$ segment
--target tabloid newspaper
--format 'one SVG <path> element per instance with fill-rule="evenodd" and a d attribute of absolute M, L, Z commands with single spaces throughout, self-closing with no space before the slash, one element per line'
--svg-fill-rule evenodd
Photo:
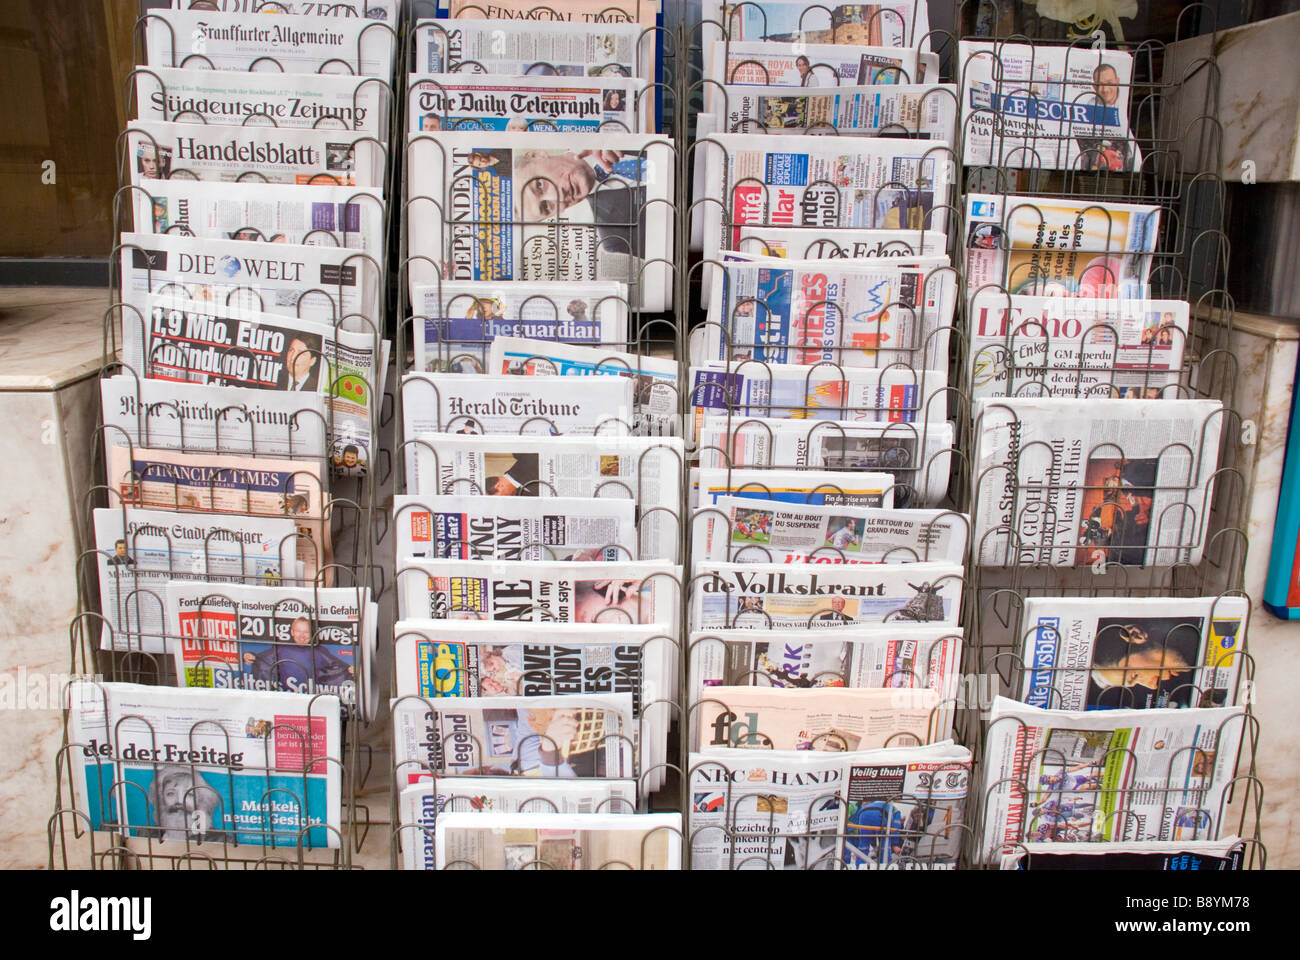
<path fill-rule="evenodd" d="M 463 621 L 506 621 L 617 624 L 667 624 L 676 626 L 680 608 L 680 567 L 657 561 L 572 563 L 525 561 L 406 560 L 397 570 L 399 619 L 441 619 Z"/>
<path fill-rule="evenodd" d="M 963 164 L 1046 170 L 1129 171 L 1142 169 L 1141 153 L 1129 132 L 1129 99 L 1133 69 L 1133 56 L 1119 50 L 1081 46 L 1056 46 L 961 40 L 959 47 L 962 83 Z"/>
<path fill-rule="evenodd" d="M 792 470 L 740 468 L 731 469 L 692 469 L 691 490 L 691 509 L 715 506 L 720 498 L 727 497 L 774 501 L 790 505 L 847 505 L 890 508 L 893 501 L 894 477 L 885 473 L 851 472 L 823 470 Z"/>
<path fill-rule="evenodd" d="M 1068 566 L 1117 563 L 1140 566 L 1165 566 L 1199 562 L 1204 547 L 1212 479 L 1216 472 L 1224 407 L 1216 400 L 1150 400 L 1090 399 L 1084 415 L 1073 398 L 1009 398 L 977 400 L 975 415 L 976 452 L 972 472 L 975 477 L 974 538 L 980 546 L 980 562 L 994 567 L 1021 564 Z"/>
<path fill-rule="evenodd" d="M 770 133 L 827 132 L 828 128 L 857 136 L 907 136 L 912 139 L 955 142 L 956 92 L 951 85 L 922 86 L 877 84 L 869 86 L 846 85 L 819 92 L 780 86 L 727 86 L 723 105 L 726 109 L 725 133 Z"/>
<path fill-rule="evenodd" d="M 1182 300 L 1125 300 L 1067 297 L 1009 296 L 999 290 L 984 288 L 971 297 L 968 309 L 973 397 L 1028 396 L 1156 398 L 1177 396 L 1182 371 L 1184 348 L 1188 337 L 1189 304 Z"/>
<path fill-rule="evenodd" d="M 175 581 L 167 585 L 168 633 L 180 641 L 172 641 L 178 687 L 292 692 L 300 694 L 334 693 L 346 705 L 362 708 L 368 720 L 377 706 L 377 678 L 372 675 L 378 612 L 367 588 L 299 588 Z M 358 700 L 358 682 L 367 681 Z"/>
<path fill-rule="evenodd" d="M 435 73 L 480 71 L 491 75 L 583 77 L 653 77 L 655 33 L 647 34 L 639 24 L 610 22 L 594 23 L 536 20 L 521 23 L 505 20 L 464 19 L 456 21 L 422 21 L 416 26 L 415 72 Z"/>
<path fill-rule="evenodd" d="M 139 233 L 174 234 L 202 239 L 256 241 L 295 245 L 312 244 L 366 251 L 382 264 L 384 260 L 384 202 L 379 191 L 348 186 L 306 185 L 287 191 L 282 184 L 197 182 L 180 178 L 150 182 L 141 190 L 131 190 L 135 213 L 135 228 Z"/>
<path fill-rule="evenodd" d="M 320 17 L 358 17 L 395 24 L 398 0 L 343 0 L 336 2 L 329 0 L 276 0 L 273 7 L 266 9 L 266 0 L 205 0 L 205 7 L 229 13 L 286 13 L 294 15 Z M 172 0 L 171 6 L 177 9 L 191 9 L 196 0 Z"/>
<path fill-rule="evenodd" d="M 457 495 L 394 495 L 393 506 L 398 564 L 409 558 L 435 559 L 440 558 L 559 561 L 638 559 L 634 502 L 625 498 L 504 498 L 476 496 L 466 490 Z"/>
<path fill-rule="evenodd" d="M 678 523 L 682 495 L 684 455 L 681 441 L 675 438 L 604 437 L 543 437 L 531 435 L 512 437 L 473 437 L 445 434 L 420 434 L 419 443 L 409 445 L 407 487 L 415 495 L 427 494 L 544 497 L 586 497 L 634 500 L 639 510 L 638 537 L 645 556 L 671 556 L 679 550 Z"/>
<path fill-rule="evenodd" d="M 96 554 L 102 616 L 101 649 L 162 653 L 171 651 L 165 644 L 165 589 L 170 580 L 277 584 L 302 581 L 296 548 L 297 524 L 290 518 L 254 517 L 231 514 L 182 514 L 166 511 L 114 507 L 94 510 Z"/>
<path fill-rule="evenodd" d="M 476 19 L 554 22 L 585 24 L 638 23 L 643 27 L 654 27 L 661 8 L 660 0 L 567 0 L 561 5 L 539 6 L 531 0 L 495 0 L 491 2 L 476 0 L 447 0 L 439 5 L 446 10 L 452 19 Z"/>
<path fill-rule="evenodd" d="M 1241 707 L 1175 709 L 1072 711 L 1041 710 L 1000 697 L 993 702 L 987 735 L 984 774 L 985 833 L 981 839 L 981 860 L 993 865 L 1024 841 L 1104 842 L 1214 840 L 1223 828 L 1224 793 L 1234 778 L 1245 713 Z"/>
<path fill-rule="evenodd" d="M 688 830 L 693 869 L 954 869 L 960 849 L 971 758 L 968 749 L 945 741 L 921 747 L 899 747 L 844 753 L 756 751 L 718 747 L 690 755 L 691 809 Z"/>
<path fill-rule="evenodd" d="M 615 778 L 639 776 L 629 693 L 522 697 L 398 698 L 392 705 L 392 750 L 397 782 L 410 784 L 432 775 L 468 776 L 473 775 L 560 778 Z"/>
<path fill-rule="evenodd" d="M 788 43 L 828 43 L 869 46 L 928 48 L 929 21 L 927 4 L 909 0 L 888 0 L 884 3 L 819 5 L 807 0 L 749 0 L 732 4 L 717 0 L 703 0 L 703 19 L 724 25 L 731 42 L 759 40 L 778 41 Z"/>
<path fill-rule="evenodd" d="M 444 813 L 435 839 L 436 869 L 517 870 L 599 870 L 603 869 L 674 870 L 682 869 L 682 818 L 680 813 L 639 814 L 511 813 Z"/>
<path fill-rule="evenodd" d="M 146 64 L 151 67 L 176 67 L 186 63 L 192 55 L 209 70 L 236 71 L 277 68 L 285 74 L 345 73 L 388 80 L 392 77 L 397 44 L 393 29 L 362 17 L 336 17 L 327 19 L 311 15 L 285 15 L 276 8 L 274 18 L 210 11 L 155 8 L 145 23 Z"/>
<path fill-rule="evenodd" d="M 234 182 L 251 170 L 272 183 L 305 185 L 310 184 L 383 189 L 386 156 L 379 144 L 334 128 L 302 129 L 208 123 L 203 124 L 134 120 L 127 126 L 127 156 L 133 185 L 152 187 L 147 181 L 192 175 L 202 181 Z"/>
<path fill-rule="evenodd" d="M 742 225 L 738 231 L 737 250 L 748 254 L 806 260 L 889 257 L 926 269 L 947 265 L 947 238 L 941 230 L 902 230 L 842 229 L 820 227 L 759 225 Z"/>
<path fill-rule="evenodd" d="M 921 509 L 903 510 L 837 505 L 808 505 L 739 497 L 718 497 L 711 510 L 701 510 L 694 515 L 693 558 L 733 562 L 855 564 L 932 562 L 963 563 L 969 531 L 968 517 L 951 511 Z"/>
<path fill-rule="evenodd" d="M 523 337 L 579 344 L 606 344 L 612 350 L 623 350 L 627 344 L 628 289 L 625 283 L 607 282 L 500 281 L 491 283 L 447 280 L 428 285 L 412 285 L 412 334 L 416 370 L 470 373 L 486 372 L 490 343 L 497 337 Z"/>
<path fill-rule="evenodd" d="M 266 71 L 245 72 L 171 68 L 158 66 L 136 74 L 137 120 L 175 121 L 178 116 L 196 114 L 206 123 L 247 125 L 251 128 L 332 129 L 337 135 L 372 136 L 384 143 L 387 139 L 391 93 L 376 82 L 364 82 L 366 78 L 332 74 L 284 74 Z"/>
<path fill-rule="evenodd" d="M 1246 843 L 1235 835 L 1218 840 L 1153 841 L 1126 843 L 1093 842 L 1068 845 L 1056 842 L 1027 842 L 1019 844 L 1010 852 L 1003 852 L 1000 861 L 1000 870 L 1079 870 L 1232 871 L 1246 869 Z"/>
<path fill-rule="evenodd" d="M 341 760 L 339 701 L 334 696 L 252 691 L 192 690 L 121 683 L 73 682 L 68 689 L 70 754 L 78 809 L 89 817 L 92 828 L 180 844 L 182 850 L 201 843 L 323 848 L 340 846 Z"/>
<path fill-rule="evenodd" d="M 1160 210 L 1156 205 L 984 194 L 967 194 L 965 253 L 967 292 L 973 294 L 986 287 L 998 287 L 1012 295 L 1139 299 L 1147 296 L 1151 254 L 1156 249 Z"/>
<path fill-rule="evenodd" d="M 162 449 L 184 449 L 191 452 L 207 451 L 324 461 L 327 452 L 325 403 L 321 394 L 286 393 L 151 379 L 138 380 L 128 373 L 100 379 L 106 462 L 108 447 L 133 445 Z"/>
<path fill-rule="evenodd" d="M 529 378 L 448 374 L 415 373 L 404 376 L 402 385 L 404 436 L 413 438 L 426 433 L 517 435 L 523 434 L 624 436 L 630 434 L 632 422 L 632 381 L 622 378 L 604 377 L 585 382 L 581 391 L 575 391 L 571 382 L 553 378 Z"/>
<path fill-rule="evenodd" d="M 636 784 L 632 781 L 586 779 L 549 782 L 535 778 L 522 782 L 503 778 L 479 777 L 468 778 L 446 777 L 437 781 L 408 785 L 399 794 L 400 837 L 405 870 L 434 870 L 436 863 L 434 841 L 437 819 L 443 812 L 469 813 L 488 812 L 633 814 L 636 809 Z"/>
<path fill-rule="evenodd" d="M 1242 596 L 1194 598 L 1029 598 L 1025 601 L 1020 642 L 1023 677 L 1020 699 L 1029 706 L 1068 710 L 1216 707 L 1238 703 L 1238 680 L 1243 658 L 1235 654 L 1245 649 L 1249 601 Z"/>
<path fill-rule="evenodd" d="M 675 151 L 671 140 L 646 134 L 601 132 L 589 134 L 542 132 L 446 131 L 420 136 L 410 151 L 409 197 L 430 197 L 437 203 L 410 223 L 410 255 L 424 256 L 443 266 L 444 279 L 481 280 L 620 281 L 630 285 L 632 304 L 653 312 L 670 308 Z M 412 272 L 418 283 L 431 281 L 427 264 Z"/>
<path fill-rule="evenodd" d="M 700 562 L 694 567 L 691 629 L 741 628 L 746 629 L 798 628 L 827 629 L 867 623 L 922 623 L 952 625 L 957 624 L 963 585 L 963 568 L 957 564 L 941 563 L 824 565 L 820 564 L 748 564 L 725 562 Z"/>
<path fill-rule="evenodd" d="M 741 420 L 709 416 L 701 425 L 699 442 L 700 468 L 773 467 L 788 469 L 818 467 L 836 470 L 886 472 L 894 477 L 893 502 L 894 507 L 916 507 L 940 502 L 947 492 L 954 432 L 951 423 L 890 423 L 784 420 L 752 417 Z"/>
<path fill-rule="evenodd" d="M 648 132 L 655 89 L 643 80 L 621 77 L 564 78 L 560 77 L 507 77 L 466 73 L 412 74 L 409 79 L 408 133 L 413 134 L 450 130 L 553 132 Z"/>

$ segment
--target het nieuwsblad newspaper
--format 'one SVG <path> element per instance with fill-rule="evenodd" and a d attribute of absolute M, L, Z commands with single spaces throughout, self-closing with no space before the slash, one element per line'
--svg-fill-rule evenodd
<path fill-rule="evenodd" d="M 1085 844 L 1067 845 L 1055 842 L 1027 842 L 1019 844 L 1011 851 L 1003 853 L 1000 860 L 1000 870 L 1099 870 L 1212 871 L 1245 869 L 1247 843 L 1234 835 L 1218 840 L 1154 841 L 1126 843 L 1089 842 Z"/>
<path fill-rule="evenodd" d="M 893 500 L 894 478 L 886 473 L 853 472 L 822 470 L 789 470 L 746 468 L 730 469 L 692 469 L 691 484 L 691 506 L 693 510 L 716 505 L 720 498 L 727 497 L 774 501 L 791 505 L 849 505 L 890 508 Z"/>
<path fill-rule="evenodd" d="M 206 0 L 205 6 L 229 13 L 287 13 L 293 15 L 320 17 L 360 17 L 392 24 L 396 22 L 397 0 L 343 0 L 336 2 L 323 0 L 276 0 L 273 7 L 266 8 L 266 0 Z M 196 0 L 172 0 L 171 6 L 176 9 L 190 9 Z"/>
<path fill-rule="evenodd" d="M 428 213 L 411 221 L 410 252 L 441 265 L 445 280 L 618 281 L 629 284 L 633 305 L 655 312 L 670 309 L 675 151 L 672 141 L 648 134 L 626 133 L 483 132 L 443 131 L 412 140 L 409 196 L 433 198 Z M 415 282 L 430 283 L 434 268 L 423 261 L 412 264 Z"/>
<path fill-rule="evenodd" d="M 1216 840 L 1223 826 L 1224 795 L 1235 774 L 1245 712 L 1241 707 L 1174 709 L 1074 711 L 1042 710 L 998 697 L 990 714 L 984 767 L 985 831 L 981 841 L 981 860 L 992 864 L 1027 840 L 1069 843 Z"/>
<path fill-rule="evenodd" d="M 981 546 L 981 563 L 997 567 L 1022 563 L 1057 566 L 1112 564 L 1159 566 L 1198 562 L 1203 552 L 1224 407 L 1216 400 L 1149 400 L 1091 399 L 1083 416 L 1073 398 L 996 398 L 977 401 L 975 415 L 976 454 L 972 472 L 975 477 L 974 538 Z"/>
<path fill-rule="evenodd" d="M 280 847 L 334 848 L 340 845 L 341 752 L 339 699 L 331 695 L 308 696 L 277 692 L 180 689 L 130 684 L 76 681 L 68 688 L 74 788 L 79 809 L 89 817 L 92 830 L 107 829 L 160 842 L 160 850 L 189 850 L 193 845 L 206 843 Z"/>
<path fill-rule="evenodd" d="M 299 529 L 291 518 L 255 517 L 232 514 L 180 514 L 168 511 L 114 507 L 94 510 L 96 556 L 100 593 L 100 610 L 105 622 L 101 634 L 101 649 L 157 653 L 172 652 L 165 643 L 166 585 L 170 580 L 198 580 L 219 583 L 260 583 L 271 585 L 303 582 L 296 547 Z"/>
<path fill-rule="evenodd" d="M 237 690 L 283 691 L 301 694 L 329 693 L 337 696 L 345 705 L 362 707 L 369 718 L 377 707 L 377 677 L 372 675 L 378 611 L 366 588 L 297 588 L 173 581 L 167 585 L 168 634 L 181 639 L 172 643 L 179 687 Z M 358 682 L 368 681 L 358 700 Z"/>
<path fill-rule="evenodd" d="M 1019 699 L 1032 707 L 1072 710 L 1226 706 L 1239 701 L 1237 683 L 1244 657 L 1235 655 L 1245 648 L 1249 602 L 1242 596 L 1195 598 L 1028 598 L 1025 602 L 1020 642 L 1023 680 Z"/>
<path fill-rule="evenodd" d="M 970 298 L 968 311 L 973 397 L 1023 397 L 1028 396 L 1152 398 L 1177 397 L 1188 333 L 1189 303 L 1182 300 L 1125 300 L 1072 297 L 1011 296 L 987 287 Z"/>
<path fill-rule="evenodd" d="M 413 135 L 444 130 L 595 133 L 604 132 L 648 132 L 656 89 L 643 80 L 621 77 L 564 78 L 558 77 L 507 77 L 458 72 L 454 73 L 412 74 L 409 79 L 408 111 L 408 133 Z"/>
<path fill-rule="evenodd" d="M 372 188 L 382 193 L 384 186 L 385 149 L 379 144 L 334 128 L 302 129 L 205 123 L 134 120 L 127 126 L 127 159 L 133 184 L 151 189 L 150 180 L 167 180 L 175 173 L 180 177 L 191 175 L 202 181 L 234 182 L 251 170 L 271 183 Z"/>
<path fill-rule="evenodd" d="M 539 869 L 574 870 L 626 869 L 643 870 L 681 870 L 682 818 L 680 813 L 640 814 L 515 813 L 495 812 L 472 813 L 443 813 L 435 839 L 436 869 L 534 870 Z"/>
<path fill-rule="evenodd" d="M 533 20 L 521 23 L 507 21 L 464 19 L 456 21 L 423 21 L 416 25 L 415 72 L 435 73 L 456 72 L 465 73 L 478 72 L 519 77 L 654 77 L 655 32 L 647 32 L 639 24 L 623 22 L 582 23 L 569 21 Z"/>
<path fill-rule="evenodd" d="M 629 436 L 632 422 L 632 381 L 622 378 L 605 377 L 588 380 L 577 393 L 570 382 L 548 377 L 464 376 L 456 374 L 414 373 L 405 375 L 402 383 L 404 435 L 411 438 L 427 433 L 515 435 L 530 434 L 568 436 L 572 435 Z"/>

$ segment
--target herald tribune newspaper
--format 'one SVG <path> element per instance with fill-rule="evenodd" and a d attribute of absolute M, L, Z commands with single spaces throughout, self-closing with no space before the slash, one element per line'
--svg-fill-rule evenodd
<path fill-rule="evenodd" d="M 503 812 L 467 813 L 445 812 L 435 839 L 436 869 L 532 870 L 537 869 L 581 870 L 620 869 L 649 870 L 681 870 L 682 818 L 680 813 L 634 814 L 507 813 Z"/>
<path fill-rule="evenodd" d="M 653 77 L 656 34 L 634 23 L 605 22 L 589 23 L 564 20 L 532 20 L 520 22 L 468 19 L 419 22 L 415 28 L 416 48 L 413 72 L 437 73 L 482 71 L 491 75 L 581 77 Z"/>
<path fill-rule="evenodd" d="M 646 132 L 656 90 L 645 81 L 621 77 L 568 78 L 556 77 L 508 77 L 455 73 L 413 74 L 409 79 L 408 134 L 445 130 L 555 132 Z"/>
<path fill-rule="evenodd" d="M 629 379 L 612 377 L 595 378 L 585 383 L 581 392 L 576 394 L 571 382 L 555 378 L 528 378 L 416 373 L 403 378 L 404 436 L 413 438 L 426 433 L 519 435 L 523 434 L 624 436 L 630 433 L 632 421 L 632 384 Z"/>
<path fill-rule="evenodd" d="M 96 831 L 106 829 L 159 842 L 163 850 L 207 843 L 281 847 L 333 848 L 340 845 L 341 753 L 339 700 L 333 696 L 259 691 L 191 690 L 130 684 L 75 681 L 67 690 L 76 801 Z"/>

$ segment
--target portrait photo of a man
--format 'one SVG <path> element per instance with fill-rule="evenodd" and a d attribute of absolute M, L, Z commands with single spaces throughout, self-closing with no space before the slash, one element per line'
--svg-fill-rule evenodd
<path fill-rule="evenodd" d="M 283 356 L 283 366 L 277 382 L 277 389 L 294 392 L 314 392 L 318 389 L 319 360 L 319 345 L 318 338 L 309 338 L 318 340 L 314 347 L 305 335 L 295 335 L 290 338 Z"/>

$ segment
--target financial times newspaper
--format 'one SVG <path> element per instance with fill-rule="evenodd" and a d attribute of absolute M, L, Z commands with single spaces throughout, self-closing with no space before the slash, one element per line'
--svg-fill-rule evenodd
<path fill-rule="evenodd" d="M 168 633 L 177 639 L 172 641 L 178 687 L 294 692 L 300 694 L 334 693 L 346 705 L 363 708 L 367 717 L 374 716 L 377 688 L 372 672 L 378 612 L 367 589 L 274 587 L 175 581 L 167 585 Z M 369 683 L 358 700 L 358 685 L 364 677 Z"/>
<path fill-rule="evenodd" d="M 1245 869 L 1246 843 L 1234 835 L 1217 841 L 1207 840 L 1124 842 L 1114 843 L 1094 842 L 1067 846 L 1053 841 L 1018 843 L 1012 851 L 1003 853 L 1000 860 L 1000 870 L 1057 870 L 1066 869 L 1099 870 L 1213 871 Z"/>
<path fill-rule="evenodd" d="M 445 812 L 435 839 L 436 869 L 515 870 L 555 869 L 571 870 L 631 869 L 638 870 L 681 870 L 682 818 L 680 813 L 640 814 L 507 813 L 501 812 L 469 813 Z"/>
<path fill-rule="evenodd" d="M 385 150 L 377 143 L 335 128 L 301 129 L 207 123 L 202 124 L 135 120 L 127 126 L 127 159 L 133 184 L 151 189 L 154 185 L 146 181 L 192 176 L 203 181 L 234 182 L 250 170 L 276 184 L 321 185 L 384 189 Z"/>
<path fill-rule="evenodd" d="M 705 23 L 711 20 L 724 26 L 731 41 L 767 40 L 788 43 L 830 43 L 850 45 L 895 47 L 917 47 L 928 43 L 929 20 L 927 4 L 909 0 L 890 0 L 877 4 L 844 4 L 818 5 L 805 0 L 753 0 L 732 4 L 717 0 L 704 0 L 703 13 Z"/>
<path fill-rule="evenodd" d="M 590 23 L 542 20 L 519 22 L 464 19 L 453 21 L 423 21 L 417 25 L 414 71 L 433 73 L 480 71 L 491 75 L 581 77 L 636 77 L 647 79 L 653 77 L 656 34 L 646 32 L 639 24 L 610 22 Z"/>
<path fill-rule="evenodd" d="M 328 695 L 306 697 L 294 693 L 181 689 L 143 685 L 78 681 L 69 686 L 69 736 L 76 802 L 94 830 L 108 830 L 160 842 L 159 849 L 185 851 L 202 844 L 327 848 L 339 847 L 342 761 L 338 698 Z"/>
<path fill-rule="evenodd" d="M 910 265 L 921 266 L 921 258 L 925 258 L 925 266 L 931 269 L 947 264 L 947 237 L 940 230 L 882 230 L 860 229 L 845 230 L 819 227 L 744 225 L 739 230 L 738 251 L 761 256 L 811 260 L 830 259 L 858 259 L 880 257 L 895 258 Z"/>
<path fill-rule="evenodd" d="M 1116 49 L 962 40 L 959 46 L 962 82 L 962 123 L 965 164 L 1037 169 L 1123 172 L 1142 169 L 1141 155 L 1129 131 L 1129 98 L 1133 69 L 1132 55 Z"/>
<path fill-rule="evenodd" d="M 1020 641 L 1023 678 L 1019 699 L 1030 706 L 1069 710 L 1228 706 L 1239 701 L 1237 683 L 1243 657 L 1249 602 L 1242 596 L 1197 598 L 1030 598 L 1025 601 Z"/>
<path fill-rule="evenodd" d="M 584 383 L 581 393 L 575 392 L 571 382 L 556 378 L 530 378 L 417 373 L 403 377 L 404 436 L 412 438 L 427 433 L 518 435 L 524 434 L 626 436 L 632 431 L 632 385 L 630 379 L 607 377 L 596 378 Z"/>
<path fill-rule="evenodd" d="M 531 27 L 539 20 L 543 25 L 551 23 L 570 23 L 576 26 L 595 24 L 639 23 L 643 28 L 654 27 L 661 8 L 660 0 L 567 0 L 562 6 L 538 6 L 530 0 L 494 0 L 490 2 L 475 0 L 449 0 L 440 4 L 454 20 L 484 18 L 492 20 L 526 21 L 517 25 Z"/>
<path fill-rule="evenodd" d="M 491 283 L 447 280 L 429 285 L 412 285 L 412 336 L 417 370 L 468 373 L 488 373 L 488 351 L 495 337 L 537 338 L 543 341 L 590 345 L 603 344 L 616 352 L 627 348 L 628 291 L 626 284 L 614 282 L 527 282 L 514 280 Z"/>
<path fill-rule="evenodd" d="M 620 281 L 630 285 L 633 304 L 653 312 L 670 308 L 675 150 L 671 141 L 643 133 L 443 132 L 412 142 L 409 196 L 433 198 L 437 205 L 410 223 L 410 252 L 442 265 L 446 280 Z M 433 279 L 416 270 L 416 281 Z"/>
<path fill-rule="evenodd" d="M 300 14 L 288 15 L 276 10 L 274 19 L 237 12 L 156 8 L 145 23 L 146 64 L 151 67 L 179 67 L 193 55 L 205 68 L 224 71 L 251 71 L 260 66 L 289 74 L 344 73 L 390 80 L 393 75 L 396 40 L 392 27 L 376 25 L 376 21 L 360 17 L 324 17 Z"/>
<path fill-rule="evenodd" d="M 678 521 L 684 482 L 684 454 L 681 441 L 674 438 L 593 437 L 472 437 L 444 434 L 422 434 L 419 443 L 409 446 L 407 489 L 418 495 L 430 494 L 541 497 L 587 497 L 633 500 L 639 509 L 638 533 L 641 550 L 646 557 L 674 556 L 680 552 Z"/>
<path fill-rule="evenodd" d="M 366 251 L 380 263 L 384 263 L 384 202 L 379 191 L 350 187 L 306 185 L 287 191 L 283 184 L 198 182 L 182 179 L 151 181 L 143 189 L 130 191 L 135 211 L 135 226 L 138 233 L 174 234 L 202 239 L 256 241 L 293 245 L 312 244 Z"/>
<path fill-rule="evenodd" d="M 400 835 L 404 867 L 408 870 L 434 870 L 436 863 L 434 840 L 438 815 L 443 813 L 512 812 L 535 813 L 582 813 L 633 814 L 636 809 L 636 783 L 631 781 L 583 779 L 554 782 L 532 779 L 522 782 L 505 778 L 477 777 L 470 778 L 444 777 L 437 781 L 410 785 L 402 789 L 399 798 Z"/>
<path fill-rule="evenodd" d="M 465 491 L 458 495 L 394 495 L 393 506 L 398 564 L 409 558 L 436 559 L 440 558 L 561 561 L 638 559 L 634 503 L 628 499 L 530 498 L 503 498 L 474 496 Z"/>
<path fill-rule="evenodd" d="M 395 24 L 398 0 L 343 0 L 339 3 L 327 0 L 275 0 L 274 6 L 266 9 L 266 0 L 207 0 L 204 6 L 229 13 L 286 13 L 295 15 L 321 17 L 358 17 Z M 173 0 L 171 6 L 177 9 L 191 9 L 195 0 Z"/>
<path fill-rule="evenodd" d="M 694 566 L 691 629 L 780 629 L 785 628 L 830 629 L 870 623 L 919 623 L 955 625 L 958 619 L 964 575 L 961 565 L 945 563 L 918 563 L 893 565 L 753 564 L 705 561 Z"/>
<path fill-rule="evenodd" d="M 976 479 L 973 537 L 980 546 L 980 562 L 992 566 L 1023 564 L 1066 566 L 1105 564 L 1160 566 L 1199 562 L 1203 552 L 1224 407 L 1215 400 L 1148 400 L 1090 399 L 1087 414 L 1081 417 L 1076 400 L 1051 398 L 978 400 L 975 413 L 976 454 L 972 472 Z"/>
<path fill-rule="evenodd" d="M 321 394 L 284 393 L 232 387 L 216 388 L 201 384 L 136 378 L 128 373 L 100 379 L 101 406 L 104 424 L 105 462 L 109 461 L 108 447 L 128 445 L 195 452 L 205 451 L 324 461 L 327 453 L 325 405 Z"/>
<path fill-rule="evenodd" d="M 94 510 L 95 560 L 99 578 L 100 614 L 104 619 L 100 649 L 159 653 L 172 652 L 166 644 L 166 585 L 173 580 L 197 580 L 221 583 L 301 584 L 301 567 L 297 557 L 297 524 L 290 518 L 256 517 L 233 514 L 181 514 L 170 511 L 112 507 Z"/>
<path fill-rule="evenodd" d="M 1224 795 L 1235 774 L 1245 712 L 1240 707 L 1173 709 L 1076 711 L 1042 710 L 998 697 L 990 714 L 984 766 L 984 834 L 981 840 L 982 861 L 994 864 L 1024 841 L 1105 842 L 1213 840 L 1223 831 Z"/>
<path fill-rule="evenodd" d="M 643 80 L 620 77 L 567 78 L 557 77 L 508 77 L 459 73 L 413 74 L 409 79 L 408 133 L 415 134 L 445 130 L 555 132 L 646 132 L 655 90 Z"/>
<path fill-rule="evenodd" d="M 391 93 L 378 82 L 364 82 L 366 78 L 331 74 L 292 74 L 287 81 L 282 73 L 262 71 L 251 72 L 180 69 L 153 67 L 135 77 L 139 120 L 175 121 L 179 115 L 197 114 L 203 122 L 294 129 L 329 129 L 356 137 L 369 135 L 385 143 L 387 139 Z"/>
<path fill-rule="evenodd" d="M 956 89 L 950 85 L 876 85 L 868 86 L 845 85 L 818 92 L 779 86 L 729 86 L 725 92 L 726 121 L 725 130 L 730 133 L 771 133 L 826 132 L 828 127 L 845 134 L 866 136 L 907 135 L 913 139 L 955 142 Z"/>
<path fill-rule="evenodd" d="M 1141 299 L 1147 296 L 1151 256 L 1157 245 L 1160 207 L 1153 205 L 984 194 L 966 195 L 965 265 L 968 294 L 974 294 L 989 285 L 1014 295 Z"/>
<path fill-rule="evenodd" d="M 1189 304 L 1182 300 L 1125 300 L 1070 297 L 1009 296 L 998 290 L 983 288 L 971 298 L 968 311 L 973 397 L 1024 397 L 1028 396 L 1153 398 L 1176 397 L 1182 372 L 1184 348 L 1188 337 Z"/>
<path fill-rule="evenodd" d="M 862 563 L 963 562 L 970 523 L 964 515 L 949 511 L 916 509 L 900 510 L 834 505 L 806 505 L 738 497 L 718 497 L 710 510 L 696 512 L 691 555 L 698 560 L 706 559 L 742 563 Z"/>
<path fill-rule="evenodd" d="M 691 480 L 691 509 L 714 506 L 724 497 L 774 501 L 789 505 L 850 505 L 888 508 L 892 506 L 894 479 L 890 474 L 820 470 L 787 470 L 754 468 L 718 469 L 702 469 L 694 468 Z"/>

